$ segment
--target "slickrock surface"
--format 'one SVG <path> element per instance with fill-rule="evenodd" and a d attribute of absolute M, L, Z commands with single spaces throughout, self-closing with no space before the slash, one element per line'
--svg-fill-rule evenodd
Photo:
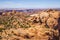
<path fill-rule="evenodd" d="M 14 10 L 11 12 L 2 13 L 2 15 L 0 15 L 0 40 L 60 40 L 59 38 L 59 34 L 58 27 L 59 29 L 58 24 L 59 24 L 58 21 L 60 17 L 60 11 L 56 11 L 54 10 L 50 11 L 52 10 L 41 11 L 37 13 L 29 15 L 24 13 L 25 12 L 18 12 Z"/>

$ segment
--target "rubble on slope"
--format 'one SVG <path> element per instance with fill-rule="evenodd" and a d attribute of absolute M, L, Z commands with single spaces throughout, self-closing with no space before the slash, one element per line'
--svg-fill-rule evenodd
<path fill-rule="evenodd" d="M 52 39 L 58 40 L 59 34 L 59 32 L 57 28 L 58 26 L 57 27 L 58 23 L 58 20 L 60 16 L 60 12 L 58 11 L 51 10 L 41 11 L 35 14 L 31 14 L 31 15 L 24 14 L 24 12 L 16 12 L 15 10 L 11 12 L 2 13 L 4 14 L 0 15 L 0 40 L 54 40 Z M 9 14 L 8 15 L 8 13 L 9 13 Z"/>

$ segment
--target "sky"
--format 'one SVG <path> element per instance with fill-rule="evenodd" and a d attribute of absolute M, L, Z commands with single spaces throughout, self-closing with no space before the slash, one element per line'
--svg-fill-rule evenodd
<path fill-rule="evenodd" d="M 0 8 L 60 8 L 60 0 L 0 0 Z"/>

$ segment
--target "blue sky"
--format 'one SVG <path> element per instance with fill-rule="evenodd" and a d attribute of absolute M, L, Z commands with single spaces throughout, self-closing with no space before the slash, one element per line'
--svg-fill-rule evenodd
<path fill-rule="evenodd" d="M 60 8 L 60 0 L 0 0 L 0 8 Z"/>

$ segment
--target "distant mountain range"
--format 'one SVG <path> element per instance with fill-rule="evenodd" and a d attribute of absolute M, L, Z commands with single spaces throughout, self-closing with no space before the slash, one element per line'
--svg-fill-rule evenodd
<path fill-rule="evenodd" d="M 32 9 L 20 8 L 9 8 L 1 9 L 0 7 L 0 13 L 3 12 L 10 12 L 8 11 L 12 12 L 10 11 L 14 10 L 18 11 L 21 12 L 19 11 L 24 12 L 33 12 L 42 10 L 51 9 L 49 8 L 42 8 L 44 9 L 40 8 Z M 60 12 L 60 8 L 50 8 L 52 9 L 59 10 Z"/>

